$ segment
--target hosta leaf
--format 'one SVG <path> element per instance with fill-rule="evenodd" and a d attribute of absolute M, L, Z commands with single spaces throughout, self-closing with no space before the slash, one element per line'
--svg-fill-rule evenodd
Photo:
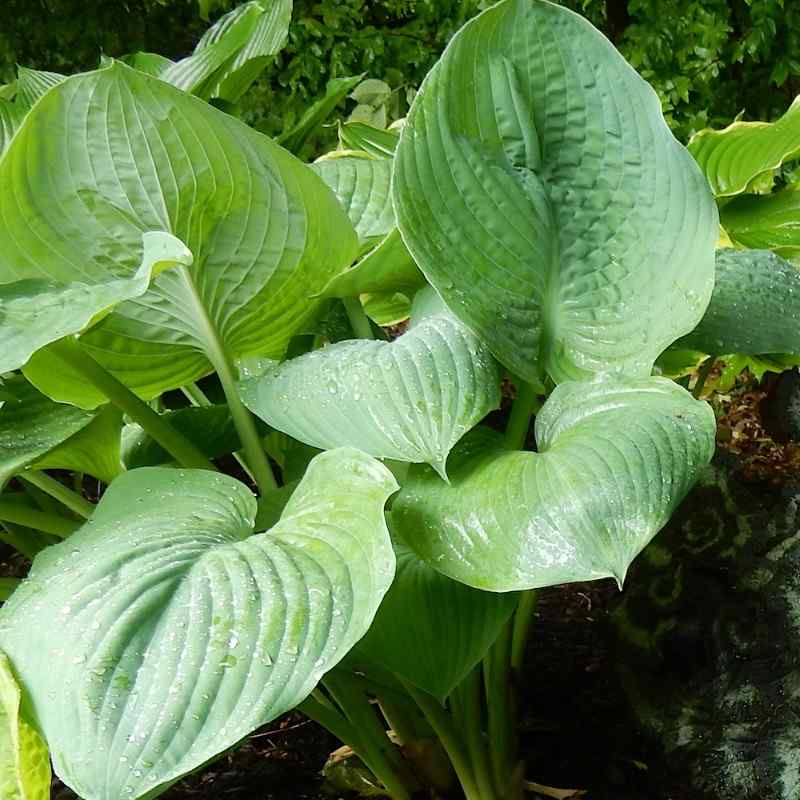
<path fill-rule="evenodd" d="M 721 223 L 732 242 L 742 246 L 754 248 L 773 249 L 786 257 L 797 256 L 800 251 L 800 188 L 790 187 L 766 196 L 754 196 L 748 195 L 736 198 L 724 206 L 721 211 Z"/>
<path fill-rule="evenodd" d="M 377 457 L 432 464 L 443 475 L 447 456 L 454 444 L 493 408 L 499 407 L 500 370 L 488 351 L 469 330 L 449 313 L 437 299 L 407 334 L 394 341 L 352 340 L 335 344 L 284 363 L 262 377 L 242 383 L 243 398 L 248 407 L 271 426 L 303 442 L 325 450 L 349 444 Z"/>
<path fill-rule="evenodd" d="M 0 197 L 4 225 L 0 229 L 0 283 L 23 278 L 62 282 L 98 283 L 131 275 L 139 263 L 142 233 L 161 230 L 181 241 L 194 255 L 193 267 L 164 271 L 142 298 L 123 304 L 81 338 L 88 352 L 122 381 L 148 398 L 210 372 L 210 359 L 233 358 L 254 353 L 279 356 L 290 339 L 318 309 L 318 302 L 307 299 L 352 261 L 357 242 L 335 197 L 311 170 L 269 140 L 233 118 L 159 80 L 115 62 L 107 68 L 73 77 L 51 90 L 32 111 L 0 164 L 0 183 L 13 189 Z M 37 376 L 37 384 L 48 392 L 84 392 L 83 386 L 66 383 L 69 373 L 60 372 L 45 388 L 47 373 Z"/>
<path fill-rule="evenodd" d="M 321 293 L 320 297 L 336 297 L 341 298 L 354 297 L 364 293 L 401 292 L 411 297 L 416 290 L 426 285 L 425 278 L 411 257 L 400 236 L 396 227 L 372 250 L 354 266 L 333 278 Z"/>
<path fill-rule="evenodd" d="M 26 111 L 22 106 L 4 99 L 0 99 L 0 156 L 6 150 L 14 134 L 20 126 L 25 115 Z"/>
<path fill-rule="evenodd" d="M 536 419 L 537 453 L 505 450 L 500 435 L 478 428 L 455 449 L 448 464 L 449 486 L 428 467 L 413 467 L 392 508 L 393 530 L 435 569 L 470 586 L 495 591 L 510 591 L 613 576 L 621 583 L 632 560 L 666 522 L 714 451 L 715 419 L 709 405 L 695 400 L 678 385 L 658 377 L 623 382 L 567 383 L 557 386 Z"/>
<path fill-rule="evenodd" d="M 393 189 L 398 226 L 415 261 L 452 310 L 489 345 L 502 364 L 525 380 L 536 380 L 541 366 L 557 381 L 592 375 L 648 375 L 659 352 L 699 322 L 713 287 L 713 250 L 718 228 L 715 202 L 699 168 L 667 129 L 656 94 L 627 64 L 608 41 L 586 21 L 563 7 L 540 0 L 504 0 L 471 21 L 455 36 L 414 100 L 396 152 Z"/>
<path fill-rule="evenodd" d="M 371 294 L 366 294 L 361 298 L 364 310 L 368 317 L 379 326 L 392 326 L 408 320 L 411 313 L 412 303 L 408 296 L 400 292 L 380 292 Z"/>
<path fill-rule="evenodd" d="M 55 403 L 40 393 L 20 376 L 14 376 L 4 383 L 4 388 L 13 394 L 14 400 L 7 400 L 0 410 L 0 489 L 10 477 L 42 458 L 52 449 L 90 425 L 97 415 L 68 405 Z"/>
<path fill-rule="evenodd" d="M 380 239 L 387 235 L 394 227 L 394 214 L 391 203 L 390 186 L 392 163 L 389 159 L 371 157 L 365 153 L 344 151 L 331 153 L 312 164 L 312 168 L 334 192 L 347 213 L 361 241 Z"/>
<path fill-rule="evenodd" d="M 166 69 L 175 63 L 169 59 L 158 54 L 147 52 L 137 52 L 132 54 L 121 57 L 121 61 L 135 69 L 158 78 Z"/>
<path fill-rule="evenodd" d="M 777 169 L 782 164 L 800 155 L 800 98 L 796 98 L 785 114 L 774 123 L 736 121 L 723 130 L 702 130 L 693 137 L 688 147 L 705 174 L 716 196 L 725 197 L 745 192 L 754 180 Z"/>
<path fill-rule="evenodd" d="M 278 143 L 294 153 L 300 152 L 303 146 L 307 141 L 325 121 L 335 108 L 362 79 L 362 75 L 335 78 L 327 82 L 325 94 L 318 100 L 310 106 L 294 126 L 280 135 L 277 139 Z"/>
<path fill-rule="evenodd" d="M 443 700 L 484 656 L 515 609 L 519 597 L 514 593 L 497 593 L 483 592 L 453 580 L 435 570 L 402 545 L 396 545 L 397 573 L 393 583 L 382 603 L 371 628 L 354 652 L 356 658 L 363 657 L 377 662 L 416 686 Z"/>
<path fill-rule="evenodd" d="M 109 483 L 124 470 L 121 455 L 122 413 L 113 405 L 106 405 L 88 425 L 54 448 L 32 465 L 36 469 L 63 469 L 86 473 Z"/>
<path fill-rule="evenodd" d="M 364 151 L 378 157 L 393 157 L 399 138 L 399 132 L 381 129 L 359 122 L 349 122 L 339 125 L 339 141 L 347 149 Z"/>
<path fill-rule="evenodd" d="M 21 694 L 11 669 L 7 656 L 0 651 L 0 796 L 5 800 L 47 800 L 50 796 L 51 771 L 47 747 L 38 734 L 19 714 Z"/>
<path fill-rule="evenodd" d="M 65 76 L 54 72 L 49 72 L 20 67 L 17 80 L 15 102 L 28 110 L 45 94 L 52 88 L 65 80 Z"/>
<path fill-rule="evenodd" d="M 256 501 L 244 485 L 225 475 L 148 467 L 123 474 L 107 490 L 92 518 L 65 543 L 47 549 L 36 558 L 30 575 L 0 612 L 0 641 L 28 693 L 31 715 L 49 743 L 57 774 L 85 800 L 153 797 L 175 780 L 235 744 L 252 730 L 298 704 L 365 633 L 393 576 L 394 558 L 383 515 L 384 502 L 397 486 L 387 469 L 358 451 L 343 449 L 317 457 L 272 530 L 252 537 Z"/>
<path fill-rule="evenodd" d="M 733 353 L 752 355 L 768 353 L 800 353 L 800 270 L 768 250 L 741 250 L 725 249 L 717 252 L 715 286 L 711 301 L 705 315 L 696 329 L 681 341 L 680 345 L 714 355 Z"/>
<path fill-rule="evenodd" d="M 220 98 L 229 102 L 236 102 L 285 44 L 292 12 L 292 0 L 252 0 L 239 6 L 219 19 L 202 37 L 192 55 L 164 68 L 159 75 L 161 79 L 205 99 Z"/>
<path fill-rule="evenodd" d="M 192 255 L 182 242 L 169 234 L 161 232 L 146 232 L 141 237 L 141 265 L 129 277 L 118 277 L 111 273 L 87 275 L 85 280 L 71 280 L 65 269 L 52 279 L 43 277 L 24 278 L 8 283 L 0 283 L 0 330 L 4 343 L 0 359 L 0 372 L 9 371 L 24 365 L 37 350 L 63 337 L 80 332 L 94 323 L 121 302 L 140 296 L 147 291 L 152 277 L 164 269 L 179 264 L 192 264 Z M 0 280 L 8 280 L 18 270 L 19 275 L 33 274 L 34 267 L 30 264 L 3 262 L 0 256 Z"/>

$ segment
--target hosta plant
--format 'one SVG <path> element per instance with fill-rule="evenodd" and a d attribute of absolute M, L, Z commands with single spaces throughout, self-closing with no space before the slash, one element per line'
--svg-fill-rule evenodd
<path fill-rule="evenodd" d="M 235 118 L 221 93 L 251 74 L 230 51 L 203 79 L 175 85 L 179 69 L 144 55 L 56 81 L 23 109 L 0 162 L 0 403 L 0 512 L 4 540 L 35 560 L 26 581 L 1 585 L 0 644 L 21 701 L 5 723 L 0 758 L 22 787 L 29 730 L 46 741 L 56 773 L 85 800 L 150 799 L 288 709 L 299 707 L 353 747 L 378 790 L 402 800 L 425 788 L 482 800 L 516 798 L 526 785 L 515 741 L 513 682 L 519 679 L 538 586 L 611 577 L 622 585 L 631 562 L 662 527 L 712 456 L 715 424 L 711 408 L 653 370 L 656 357 L 682 336 L 748 338 L 735 314 L 736 293 L 714 285 L 718 211 L 705 177 L 664 123 L 655 94 L 595 29 L 575 14 L 541 0 L 502 0 L 458 33 L 421 88 L 400 134 L 350 122 L 341 127 L 342 148 L 309 166 Z M 381 319 L 399 296 L 412 304 L 407 332 L 390 338 L 365 312 Z M 260 1 L 227 23 L 254 36 L 271 6 Z M 507 374 L 517 397 L 503 431 L 494 414 Z M 332 108 L 333 100 L 280 140 L 294 145 Z M 191 58 L 224 51 L 220 29 Z M 769 288 L 760 284 L 748 302 L 772 302 Z"/>

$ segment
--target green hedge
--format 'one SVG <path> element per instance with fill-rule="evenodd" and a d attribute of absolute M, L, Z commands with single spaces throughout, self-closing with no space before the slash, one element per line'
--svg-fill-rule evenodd
<path fill-rule="evenodd" d="M 783 111 L 800 88 L 800 4 L 792 0 L 562 0 L 601 27 L 641 73 L 656 86 L 662 98 L 666 114 L 677 135 L 684 140 L 701 127 L 724 124 L 744 109 L 746 118 L 773 118 Z M 490 3 L 482 0 L 297 0 L 287 49 L 248 95 L 242 111 L 247 119 L 270 134 L 293 122 L 308 104 L 321 95 L 328 78 L 363 73 L 389 82 L 404 105 L 406 87 L 417 86 L 454 31 L 468 18 Z M 64 72 L 94 67 L 101 52 L 115 56 L 141 48 L 175 57 L 187 54 L 206 26 L 196 0 L 5 0 L 0 28 L 0 79 L 10 80 L 15 63 Z M 203 0 L 204 9 L 213 18 L 232 4 L 232 0 Z"/>

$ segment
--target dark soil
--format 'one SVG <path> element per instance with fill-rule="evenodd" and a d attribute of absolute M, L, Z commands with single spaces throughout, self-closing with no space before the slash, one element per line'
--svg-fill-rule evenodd
<path fill-rule="evenodd" d="M 671 775 L 657 752 L 641 737 L 628 713 L 626 700 L 616 676 L 613 639 L 607 617 L 619 592 L 612 581 L 603 581 L 550 588 L 541 593 L 523 680 L 519 687 L 522 749 L 525 756 L 527 779 L 544 785 L 587 790 L 587 799 L 599 800 L 690 800 L 690 795 L 681 785 L 681 775 Z M 339 743 L 325 731 L 297 714 L 290 714 L 250 736 L 239 748 L 209 767 L 177 784 L 163 796 L 167 800 L 331 800 L 323 791 L 320 772 L 328 755 Z M 780 483 L 800 466 L 800 448 L 793 443 L 774 442 L 763 427 L 760 409 L 770 387 L 744 380 L 727 396 L 717 398 L 719 447 L 737 455 L 743 472 L 756 480 Z M 28 563 L 8 549 L 0 549 L 0 575 L 24 576 Z M 54 800 L 73 800 L 74 795 L 55 781 Z"/>

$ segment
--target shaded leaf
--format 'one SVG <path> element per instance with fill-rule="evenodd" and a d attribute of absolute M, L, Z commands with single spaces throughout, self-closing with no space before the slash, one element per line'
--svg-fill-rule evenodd
<path fill-rule="evenodd" d="M 749 195 L 735 198 L 721 209 L 721 223 L 732 242 L 744 247 L 771 249 L 788 258 L 800 255 L 800 189 L 789 187 L 768 196 L 753 196 Z"/>

